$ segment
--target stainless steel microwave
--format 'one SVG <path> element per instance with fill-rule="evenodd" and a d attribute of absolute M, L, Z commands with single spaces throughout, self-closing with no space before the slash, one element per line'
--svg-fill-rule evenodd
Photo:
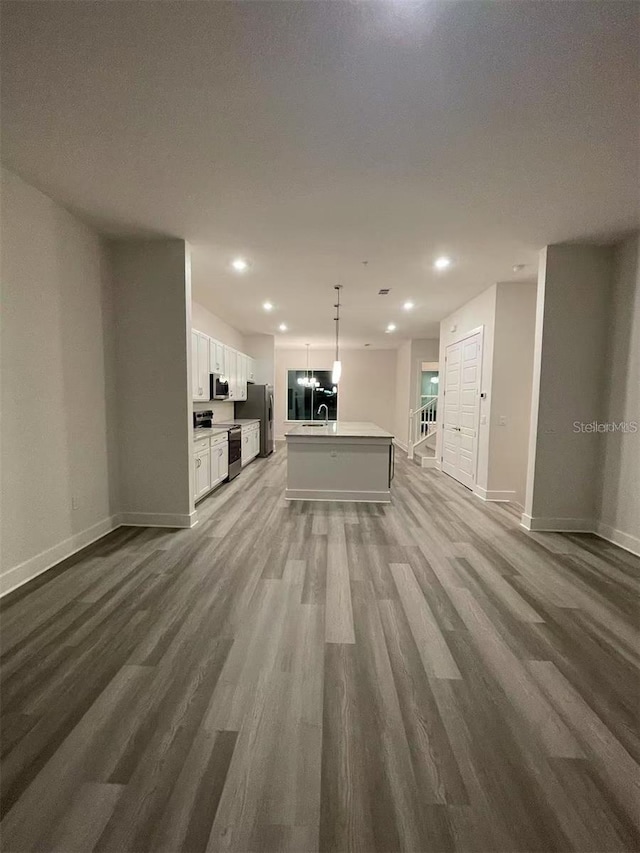
<path fill-rule="evenodd" d="M 227 379 L 218 374 L 210 374 L 210 399 L 217 400 L 223 400 L 229 398 L 229 385 Z"/>

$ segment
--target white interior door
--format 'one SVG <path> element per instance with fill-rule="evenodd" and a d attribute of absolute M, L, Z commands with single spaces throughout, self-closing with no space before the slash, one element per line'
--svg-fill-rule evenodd
<path fill-rule="evenodd" d="M 482 332 L 477 332 L 446 348 L 444 384 L 443 449 L 442 470 L 468 487 L 474 488 L 477 464 L 477 446 L 481 374 L 482 346 Z"/>

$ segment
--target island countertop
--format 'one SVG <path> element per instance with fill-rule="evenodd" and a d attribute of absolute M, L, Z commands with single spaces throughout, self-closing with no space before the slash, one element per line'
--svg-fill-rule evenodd
<path fill-rule="evenodd" d="M 286 438 L 324 438 L 328 439 L 337 438 L 374 438 L 392 440 L 394 436 L 375 424 L 370 422 L 331 421 L 327 425 L 309 426 L 301 424 L 294 427 L 284 434 Z"/>

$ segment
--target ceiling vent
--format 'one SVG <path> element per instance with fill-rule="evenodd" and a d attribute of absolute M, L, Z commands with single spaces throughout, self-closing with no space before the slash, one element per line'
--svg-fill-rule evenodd
<path fill-rule="evenodd" d="M 378 291 L 378 295 L 388 295 L 390 291 L 390 288 L 382 288 Z"/>

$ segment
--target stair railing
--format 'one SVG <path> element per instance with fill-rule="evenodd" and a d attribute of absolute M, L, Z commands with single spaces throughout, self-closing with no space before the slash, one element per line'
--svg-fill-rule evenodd
<path fill-rule="evenodd" d="M 413 459 L 415 447 L 421 442 L 433 435 L 437 428 L 437 404 L 438 398 L 436 394 L 427 399 L 426 403 L 416 410 L 411 409 L 409 413 L 408 445 L 408 458 Z"/>

